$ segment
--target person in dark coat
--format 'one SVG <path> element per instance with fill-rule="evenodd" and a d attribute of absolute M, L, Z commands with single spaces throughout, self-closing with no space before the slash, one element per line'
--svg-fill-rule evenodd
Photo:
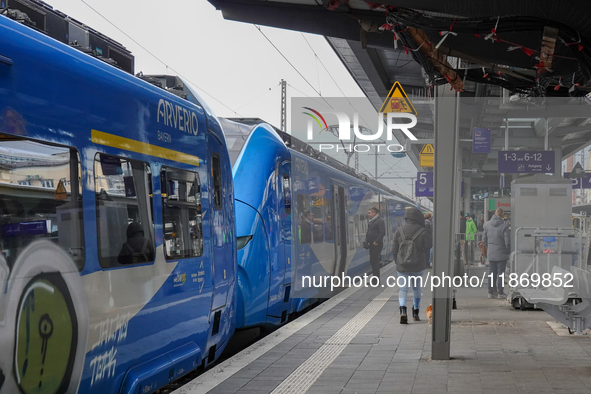
<path fill-rule="evenodd" d="M 482 240 L 487 249 L 487 257 L 489 261 L 489 273 L 492 273 L 493 281 L 489 280 L 488 291 L 488 298 L 505 298 L 504 289 L 504 283 L 497 278 L 505 272 L 507 262 L 510 255 L 510 238 L 511 232 L 508 225 L 503 221 L 504 212 L 502 208 L 498 208 L 493 216 L 484 226 L 483 238 Z"/>
<path fill-rule="evenodd" d="M 126 233 L 127 237 L 127 240 L 122 247 L 118 257 L 118 262 L 121 264 L 133 264 L 153 261 L 154 257 L 154 249 L 151 241 L 144 237 L 144 232 L 143 228 L 140 224 L 133 222 L 128 225 Z"/>
<path fill-rule="evenodd" d="M 365 240 L 369 246 L 370 265 L 371 265 L 373 276 L 380 277 L 380 258 L 383 247 L 383 239 L 386 234 L 384 221 L 380 217 L 378 208 L 373 207 L 368 210 L 369 224 Z"/>
<path fill-rule="evenodd" d="M 406 300 L 410 284 L 413 288 L 413 321 L 420 321 L 419 314 L 419 310 L 421 298 L 421 284 L 424 271 L 429 264 L 429 252 L 432 246 L 432 233 L 425 228 L 425 220 L 423 214 L 416 208 L 409 208 L 405 214 L 405 224 L 401 227 L 406 239 L 411 239 L 418 231 L 424 230 L 420 233 L 413 243 L 417 246 L 418 255 L 417 262 L 411 266 L 403 266 L 397 260 L 396 265 L 399 277 L 405 277 L 404 286 L 401 286 L 399 291 L 400 319 L 400 324 L 407 324 L 407 315 Z M 392 249 L 395 260 L 401 244 L 404 240 L 399 227 L 394 236 L 393 249 Z"/>

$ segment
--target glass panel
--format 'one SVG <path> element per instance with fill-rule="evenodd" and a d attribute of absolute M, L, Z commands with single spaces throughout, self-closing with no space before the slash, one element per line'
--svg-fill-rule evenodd
<path fill-rule="evenodd" d="M 167 259 L 175 259 L 201 256 L 203 251 L 202 217 L 201 210 L 201 193 L 199 177 L 197 173 L 167 168 L 161 172 L 162 186 L 163 215 L 164 229 L 164 248 Z"/>
<path fill-rule="evenodd" d="M 97 210 L 97 220 L 99 255 L 100 265 L 106 268 L 114 267 L 124 264 L 133 264 L 150 262 L 154 260 L 153 219 L 150 197 L 151 191 L 151 177 L 147 163 L 99 153 L 95 157 L 95 186 Z"/>
<path fill-rule="evenodd" d="M 311 243 L 312 233 L 312 215 L 309 209 L 309 200 L 307 195 L 302 194 L 297 194 L 298 229 L 300 241 L 300 244 L 307 244 Z"/>
<path fill-rule="evenodd" d="M 0 250 L 9 265 L 13 265 L 21 251 L 31 243 L 37 240 L 47 240 L 61 246 L 70 256 L 80 270 L 84 267 L 84 248 L 83 217 L 79 176 L 79 160 L 77 152 L 71 148 L 51 145 L 6 135 L 0 134 Z M 74 194 L 70 191 L 74 184 Z"/>
<path fill-rule="evenodd" d="M 222 210 L 222 184 L 221 163 L 220 158 L 218 154 L 213 154 L 212 159 L 212 167 L 213 189 L 214 205 L 216 210 Z"/>
<path fill-rule="evenodd" d="M 324 199 L 320 197 L 312 197 L 312 215 L 311 217 L 313 225 L 313 233 L 314 243 L 319 243 L 323 242 L 323 219 L 322 210 Z"/>
<path fill-rule="evenodd" d="M 288 174 L 284 174 L 283 181 L 284 198 L 284 202 L 286 214 L 291 214 L 291 196 L 290 179 Z"/>
<path fill-rule="evenodd" d="M 324 217 L 325 219 L 324 232 L 324 236 L 326 241 L 330 241 L 334 240 L 332 217 L 333 213 L 333 207 L 334 203 L 333 199 L 325 199 L 325 213 Z"/>

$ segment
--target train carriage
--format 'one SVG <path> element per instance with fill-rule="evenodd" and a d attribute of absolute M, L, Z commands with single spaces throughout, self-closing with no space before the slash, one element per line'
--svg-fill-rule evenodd
<path fill-rule="evenodd" d="M 235 280 L 235 225 L 231 169 L 225 139 L 216 117 L 196 94 L 189 92 L 186 100 L 5 17 L 0 15 L 0 280 L 0 393 L 108 393 L 150 393 L 199 366 L 211 364 L 220 354 L 234 330 Z"/>
<path fill-rule="evenodd" d="M 320 300 L 331 297 L 330 285 L 325 285 L 324 278 L 330 276 L 360 276 L 370 271 L 368 252 L 362 247 L 368 225 L 367 214 L 370 207 L 379 207 L 386 224 L 385 246 L 382 260 L 392 260 L 390 249 L 395 231 L 404 220 L 405 209 L 417 205 L 397 195 L 379 183 L 355 174 L 351 169 L 314 151 L 311 147 L 257 119 L 220 119 L 228 144 L 233 165 L 237 226 L 238 262 L 236 328 L 276 326 L 285 322 L 291 314 L 301 311 Z M 304 277 L 311 279 L 304 283 Z"/>

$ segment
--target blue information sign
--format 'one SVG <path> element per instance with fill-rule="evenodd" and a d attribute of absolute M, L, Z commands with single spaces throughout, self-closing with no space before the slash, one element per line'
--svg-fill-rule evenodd
<path fill-rule="evenodd" d="M 586 177 L 588 178 L 577 178 L 571 179 L 572 183 L 572 186 L 573 190 L 576 189 L 582 189 L 580 188 L 587 189 L 591 189 L 591 177 Z M 570 176 L 570 172 L 567 172 L 563 174 L 565 178 L 569 178 Z M 581 188 L 581 184 L 582 182 L 582 186 Z"/>
<path fill-rule="evenodd" d="M 473 132 L 473 136 L 472 153 L 491 153 L 491 129 L 487 128 L 474 128 Z"/>
<path fill-rule="evenodd" d="M 434 197 L 434 187 L 433 172 L 417 172 L 417 180 L 415 186 L 415 197 Z"/>
<path fill-rule="evenodd" d="M 555 169 L 555 151 L 498 151 L 498 173 L 552 173 Z"/>

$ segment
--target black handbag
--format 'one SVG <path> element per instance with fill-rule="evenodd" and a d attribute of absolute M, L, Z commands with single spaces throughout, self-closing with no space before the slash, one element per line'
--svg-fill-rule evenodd
<path fill-rule="evenodd" d="M 369 249 L 370 245 L 370 243 L 366 241 L 363 241 L 363 248 L 365 249 Z"/>

